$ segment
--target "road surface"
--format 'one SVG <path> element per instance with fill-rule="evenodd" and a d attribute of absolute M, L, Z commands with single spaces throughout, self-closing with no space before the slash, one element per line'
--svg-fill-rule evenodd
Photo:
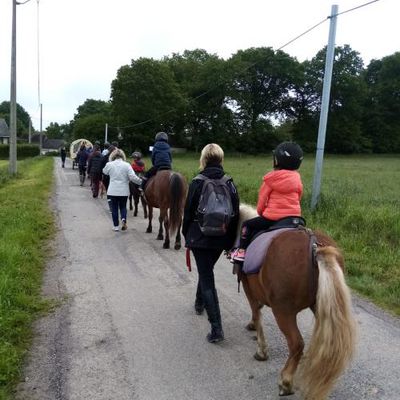
<path fill-rule="evenodd" d="M 254 360 L 255 347 L 254 334 L 243 329 L 250 316 L 243 290 L 239 293 L 229 262 L 222 257 L 216 266 L 216 279 L 226 340 L 216 345 L 208 343 L 205 338 L 209 328 L 208 317 L 195 315 L 193 306 L 196 286 L 196 268 L 190 273 L 186 270 L 184 251 L 164 250 L 161 242 L 155 239 L 156 233 L 146 235 L 142 209 L 135 219 L 129 211 L 127 232 L 114 232 L 105 199 L 93 199 L 87 184 L 80 188 L 77 169 L 73 170 L 69 159 L 64 170 L 56 158 L 54 166 L 56 181 L 52 203 L 59 227 L 53 246 L 54 253 L 48 265 L 44 283 L 44 295 L 60 299 L 60 307 L 35 325 L 35 339 L 15 399 L 87 400 L 127 399 L 150 400 L 240 400 L 278 399 L 278 376 L 287 355 L 286 345 L 269 309 L 264 309 L 264 325 L 270 349 L 267 363 Z M 354 297 L 354 307 L 360 327 L 360 339 L 356 358 L 335 388 L 329 399 L 353 400 L 362 399 L 396 400 L 400 398 L 400 322 L 366 302 Z M 307 344 L 312 326 L 312 316 L 306 311 L 300 315 L 300 324 Z M 297 394 L 289 399 L 300 399 Z"/>

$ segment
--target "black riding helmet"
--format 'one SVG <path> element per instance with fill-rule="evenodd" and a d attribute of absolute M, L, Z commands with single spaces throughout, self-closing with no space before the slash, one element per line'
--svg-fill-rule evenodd
<path fill-rule="evenodd" d="M 142 158 L 142 154 L 140 152 L 136 151 L 132 153 L 131 157 L 134 159 L 140 159 Z"/>
<path fill-rule="evenodd" d="M 164 132 L 158 132 L 155 137 L 155 141 L 157 142 L 158 141 L 163 141 L 168 142 L 168 134 Z"/>
<path fill-rule="evenodd" d="M 291 142 L 283 142 L 277 146 L 273 153 L 274 157 L 274 167 L 289 170 L 297 170 L 300 166 L 303 159 L 303 152 L 301 148 L 298 144 Z"/>

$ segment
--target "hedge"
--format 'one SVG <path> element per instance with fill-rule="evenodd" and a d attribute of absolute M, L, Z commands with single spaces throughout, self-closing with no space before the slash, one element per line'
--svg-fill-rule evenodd
<path fill-rule="evenodd" d="M 40 154 L 38 145 L 28 144 L 18 144 L 17 147 L 17 159 L 21 159 L 38 156 Z M 0 159 L 8 159 L 9 157 L 9 145 L 1 144 L 0 145 Z"/>

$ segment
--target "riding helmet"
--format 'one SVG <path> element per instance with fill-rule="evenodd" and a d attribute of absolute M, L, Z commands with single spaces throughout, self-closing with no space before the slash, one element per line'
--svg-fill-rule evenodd
<path fill-rule="evenodd" d="M 140 159 L 142 158 L 142 154 L 140 152 L 136 151 L 132 153 L 131 157 L 134 159 Z"/>
<path fill-rule="evenodd" d="M 297 143 L 291 142 L 283 142 L 277 146 L 273 153 L 274 157 L 274 166 L 282 169 L 291 170 L 297 170 L 300 166 L 303 159 L 303 152 L 301 148 Z"/>
<path fill-rule="evenodd" d="M 155 141 L 157 142 L 158 141 L 163 141 L 168 142 L 168 134 L 164 132 L 158 132 L 155 137 Z"/>

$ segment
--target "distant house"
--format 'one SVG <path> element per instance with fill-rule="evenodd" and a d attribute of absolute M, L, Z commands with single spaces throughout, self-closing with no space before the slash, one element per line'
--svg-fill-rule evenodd
<path fill-rule="evenodd" d="M 8 125 L 4 119 L 0 118 L 0 144 L 9 144 L 10 136 Z"/>
<path fill-rule="evenodd" d="M 42 152 L 40 153 L 45 154 L 51 152 L 59 152 L 62 147 L 65 146 L 65 141 L 62 139 L 48 139 L 46 135 L 42 135 Z M 38 134 L 34 134 L 31 139 L 31 143 L 39 145 L 40 143 L 40 135 Z"/>

